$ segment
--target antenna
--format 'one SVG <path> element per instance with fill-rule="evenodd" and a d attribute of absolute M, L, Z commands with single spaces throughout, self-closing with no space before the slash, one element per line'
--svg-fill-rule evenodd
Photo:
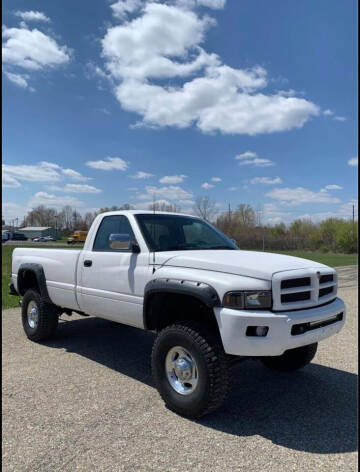
<path fill-rule="evenodd" d="M 153 241 L 155 244 L 155 191 L 153 194 L 153 214 L 154 216 L 152 228 L 153 230 Z M 154 246 L 153 253 L 153 274 L 155 271 L 155 248 Z"/>

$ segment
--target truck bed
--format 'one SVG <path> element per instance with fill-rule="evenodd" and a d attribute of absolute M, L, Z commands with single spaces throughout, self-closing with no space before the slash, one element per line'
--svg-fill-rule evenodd
<path fill-rule="evenodd" d="M 42 266 L 45 274 L 47 289 L 52 302 L 64 306 L 64 301 L 66 307 L 74 309 L 79 309 L 76 297 L 77 271 L 78 260 L 81 250 L 70 249 L 16 248 L 13 252 L 12 261 L 12 280 L 17 291 L 17 276 L 20 265 L 26 263 L 38 264 Z"/>

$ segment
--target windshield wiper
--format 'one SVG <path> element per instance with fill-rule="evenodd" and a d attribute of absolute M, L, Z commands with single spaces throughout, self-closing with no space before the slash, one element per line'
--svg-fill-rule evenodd
<path fill-rule="evenodd" d="M 185 244 L 179 244 L 177 245 L 170 246 L 168 247 L 163 249 L 159 249 L 156 251 L 167 251 L 180 250 L 195 249 L 199 249 L 195 246 L 193 246 Z"/>
<path fill-rule="evenodd" d="M 235 250 L 235 248 L 225 245 L 221 245 L 217 246 L 212 246 L 205 248 L 211 250 L 220 249 L 224 249 Z"/>

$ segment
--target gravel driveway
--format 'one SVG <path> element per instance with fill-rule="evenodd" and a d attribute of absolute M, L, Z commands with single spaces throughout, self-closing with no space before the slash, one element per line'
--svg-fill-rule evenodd
<path fill-rule="evenodd" d="M 346 325 L 338 335 L 320 343 L 317 355 L 313 363 L 302 371 L 291 375 L 269 372 L 259 362 L 248 361 L 234 367 L 232 392 L 221 410 L 201 420 L 193 421 L 179 417 L 165 408 L 153 385 L 150 370 L 150 354 L 154 336 L 143 331 L 94 318 L 64 317 L 57 339 L 45 344 L 36 344 L 27 340 L 22 331 L 19 308 L 3 311 L 3 471 L 47 471 L 51 472 L 186 471 L 226 472 L 231 471 L 344 471 L 349 472 L 357 470 L 356 436 L 357 384 L 357 297 L 356 265 L 338 269 L 340 280 L 339 295 L 346 301 L 348 313 Z"/>

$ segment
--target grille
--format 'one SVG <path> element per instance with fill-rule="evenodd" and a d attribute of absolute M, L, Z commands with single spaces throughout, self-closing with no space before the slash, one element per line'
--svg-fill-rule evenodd
<path fill-rule="evenodd" d="M 290 310 L 295 310 L 309 308 L 328 302 L 336 297 L 337 287 L 337 277 L 334 271 L 329 273 L 329 269 L 319 269 L 321 270 L 311 269 L 307 270 L 303 269 L 287 271 L 275 273 L 272 281 L 273 301 L 273 311 Z"/>
<path fill-rule="evenodd" d="M 284 303 L 288 303 L 300 301 L 309 300 L 311 295 L 310 296 L 310 292 L 300 292 L 296 293 L 291 293 L 283 295 L 281 295 L 281 302 Z"/>
<path fill-rule="evenodd" d="M 327 282 L 331 282 L 335 279 L 334 278 L 333 274 L 328 274 L 320 276 L 320 284 L 327 283 Z"/>
<path fill-rule="evenodd" d="M 322 288 L 319 290 L 319 297 L 322 297 L 327 295 L 333 292 L 333 287 L 331 286 L 332 287 Z"/>
<path fill-rule="evenodd" d="M 304 277 L 300 278 L 283 280 L 281 283 L 281 287 L 282 289 L 298 287 L 311 285 L 311 278 L 309 277 Z"/>

